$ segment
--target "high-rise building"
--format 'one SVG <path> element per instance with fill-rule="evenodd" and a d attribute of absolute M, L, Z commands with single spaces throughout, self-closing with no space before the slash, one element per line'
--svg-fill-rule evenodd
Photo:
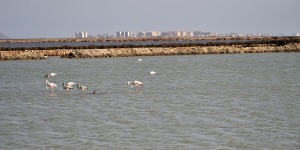
<path fill-rule="evenodd" d="M 133 32 L 125 31 L 120 31 L 116 33 L 116 36 L 119 37 L 133 37 Z"/>
<path fill-rule="evenodd" d="M 166 37 L 190 37 L 194 35 L 194 33 L 190 31 L 166 31 L 168 32 L 163 32 L 162 31 L 161 36 Z"/>
<path fill-rule="evenodd" d="M 146 32 L 146 36 L 149 37 L 155 37 L 160 36 L 160 33 L 157 31 L 152 31 L 150 32 Z"/>
<path fill-rule="evenodd" d="M 140 37 L 146 37 L 146 32 L 138 32 L 137 36 Z"/>
<path fill-rule="evenodd" d="M 87 38 L 88 37 L 88 33 L 86 32 L 76 32 L 75 34 L 75 38 Z"/>

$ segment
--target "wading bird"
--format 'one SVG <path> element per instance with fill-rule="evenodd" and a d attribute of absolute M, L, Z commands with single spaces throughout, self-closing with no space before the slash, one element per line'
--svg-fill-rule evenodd
<path fill-rule="evenodd" d="M 65 85 L 63 82 L 62 85 L 63 89 L 69 90 L 73 89 L 73 85 L 76 83 L 72 82 L 69 82 Z"/>
<path fill-rule="evenodd" d="M 157 73 L 155 71 L 151 71 L 150 74 L 152 75 Z"/>
<path fill-rule="evenodd" d="M 80 90 L 84 91 L 88 89 L 86 86 L 83 86 L 79 84 L 77 84 L 77 88 Z"/>
<path fill-rule="evenodd" d="M 131 87 L 131 88 L 135 88 L 135 90 L 139 90 L 143 87 L 143 83 L 139 81 L 128 81 L 127 85 Z"/>
<path fill-rule="evenodd" d="M 50 93 L 53 93 L 54 88 L 58 86 L 57 85 L 53 83 L 50 83 L 47 79 L 46 82 L 46 87 L 47 89 L 50 88 L 52 92 Z"/>
<path fill-rule="evenodd" d="M 58 74 L 56 73 L 49 73 L 45 75 L 45 79 L 46 78 L 52 77 Z"/>

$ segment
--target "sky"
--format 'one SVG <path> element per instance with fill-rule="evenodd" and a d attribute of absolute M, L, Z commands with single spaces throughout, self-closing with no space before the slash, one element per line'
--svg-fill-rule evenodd
<path fill-rule="evenodd" d="M 130 31 L 134 32 L 151 31 L 200 31 L 215 32 L 224 34 L 229 33 L 237 33 L 248 34 L 252 33 L 277 34 L 290 34 L 300 32 L 300 0 L 0 0 L 0 32 L 11 38 L 64 38 L 73 36 L 77 32 L 86 32 L 93 35 L 108 33 L 109 34 L 114 34 L 118 31 Z"/>

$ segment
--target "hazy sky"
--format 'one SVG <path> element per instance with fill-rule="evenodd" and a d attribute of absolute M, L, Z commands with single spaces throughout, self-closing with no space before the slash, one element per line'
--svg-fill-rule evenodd
<path fill-rule="evenodd" d="M 250 33 L 281 33 L 288 34 L 300 32 L 300 0 L 0 0 L 0 32 L 12 38 L 40 38 L 63 37 L 70 37 L 76 32 L 81 31 L 85 31 L 93 35 L 106 33 L 110 33 L 114 34 L 118 31 L 130 31 L 134 32 L 143 31 L 169 31 L 173 30 L 194 31 L 208 31 L 222 33 L 227 33 L 236 32 L 245 34 Z"/>

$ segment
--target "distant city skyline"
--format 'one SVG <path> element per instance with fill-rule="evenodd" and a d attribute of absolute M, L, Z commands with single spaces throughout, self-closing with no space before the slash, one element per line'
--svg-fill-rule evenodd
<path fill-rule="evenodd" d="M 146 32 L 142 31 L 138 32 L 126 31 L 119 31 L 115 33 L 104 33 L 92 34 L 85 32 L 75 32 L 75 34 L 70 38 L 98 38 L 117 37 L 121 38 L 124 37 L 203 37 L 207 36 L 224 37 L 242 37 L 249 36 L 247 37 L 260 36 L 300 36 L 300 32 L 289 34 L 282 34 L 262 33 L 251 33 L 245 34 L 233 32 L 231 33 L 220 33 L 216 32 L 198 31 L 162 31 L 164 32 L 156 31 L 148 31 Z"/>
<path fill-rule="evenodd" d="M 63 0 L 59 1 L 51 0 L 28 0 L 24 1 L 14 0 L 0 0 L 0 32 L 11 38 L 63 38 L 72 37 L 75 32 L 86 32 L 90 34 L 115 34 L 119 31 L 141 32 L 156 31 L 164 32 L 167 31 L 195 31 L 216 32 L 221 34 L 240 33 L 244 35 L 251 34 L 258 34 L 291 35 L 300 32 L 300 21 L 299 17 L 300 11 L 299 7 L 300 5 L 300 0 L 207 0 L 153 0 L 149 1 L 143 0 L 112 0 L 108 1 L 90 0 L 85 1 L 77 0 Z"/>

